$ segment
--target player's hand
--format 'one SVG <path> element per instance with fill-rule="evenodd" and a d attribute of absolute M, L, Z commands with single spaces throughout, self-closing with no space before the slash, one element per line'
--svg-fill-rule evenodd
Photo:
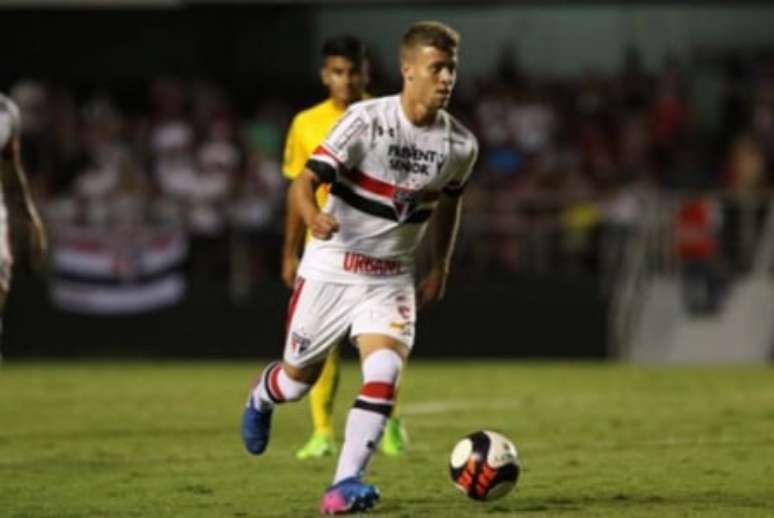
<path fill-rule="evenodd" d="M 47 257 L 48 249 L 48 242 L 45 230 L 41 220 L 37 212 L 33 211 L 30 215 L 29 224 L 29 228 L 32 251 L 34 260 L 38 266 L 42 265 Z"/>
<path fill-rule="evenodd" d="M 420 309 L 441 300 L 445 293 L 446 281 L 448 273 L 442 268 L 433 268 L 420 283 L 417 292 L 417 304 Z"/>
<path fill-rule="evenodd" d="M 339 230 L 339 224 L 333 216 L 324 212 L 318 212 L 309 226 L 312 234 L 316 239 L 326 240 L 330 239 L 335 232 Z"/>
<path fill-rule="evenodd" d="M 295 283 L 299 262 L 299 257 L 293 253 L 291 254 L 283 254 L 282 261 L 281 270 L 282 279 L 284 283 L 288 288 L 293 289 Z"/>

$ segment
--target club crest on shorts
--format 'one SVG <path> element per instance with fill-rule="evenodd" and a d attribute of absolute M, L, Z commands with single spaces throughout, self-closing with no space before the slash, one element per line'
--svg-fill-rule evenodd
<path fill-rule="evenodd" d="M 298 355 L 303 354 L 310 347 L 311 341 L 309 338 L 305 337 L 297 332 L 292 332 L 291 337 L 291 346 L 294 353 Z"/>
<path fill-rule="evenodd" d="M 405 189 L 398 187 L 393 196 L 393 205 L 398 221 L 405 221 L 414 211 L 417 207 L 419 200 L 420 191 Z"/>

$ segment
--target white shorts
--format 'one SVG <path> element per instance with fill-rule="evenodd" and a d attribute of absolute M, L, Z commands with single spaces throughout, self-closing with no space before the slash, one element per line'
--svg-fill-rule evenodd
<path fill-rule="evenodd" d="M 347 333 L 353 338 L 362 334 L 377 334 L 390 336 L 403 343 L 410 349 L 414 343 L 416 312 L 414 284 L 347 285 L 307 279 L 299 277 L 289 303 L 287 333 L 284 351 L 284 360 L 293 366 L 302 367 L 322 361 L 331 347 L 339 343 Z"/>

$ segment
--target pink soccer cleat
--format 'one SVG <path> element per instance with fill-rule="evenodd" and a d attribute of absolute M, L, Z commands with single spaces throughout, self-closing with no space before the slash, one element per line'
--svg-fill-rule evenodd
<path fill-rule="evenodd" d="M 363 483 L 356 477 L 350 477 L 339 482 L 328 488 L 323 496 L 320 508 L 321 515 L 334 515 L 354 513 L 367 511 L 374 507 L 380 496 L 378 489 L 372 485 Z"/>

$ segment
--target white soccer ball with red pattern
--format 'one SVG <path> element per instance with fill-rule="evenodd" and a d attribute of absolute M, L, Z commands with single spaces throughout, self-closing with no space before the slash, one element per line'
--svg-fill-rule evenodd
<path fill-rule="evenodd" d="M 520 473 L 520 464 L 516 448 L 510 440 L 501 434 L 491 431 L 483 430 L 471 434 L 457 443 L 452 451 L 449 464 L 451 478 L 457 488 L 472 499 L 483 501 L 501 498 L 515 487 Z"/>

